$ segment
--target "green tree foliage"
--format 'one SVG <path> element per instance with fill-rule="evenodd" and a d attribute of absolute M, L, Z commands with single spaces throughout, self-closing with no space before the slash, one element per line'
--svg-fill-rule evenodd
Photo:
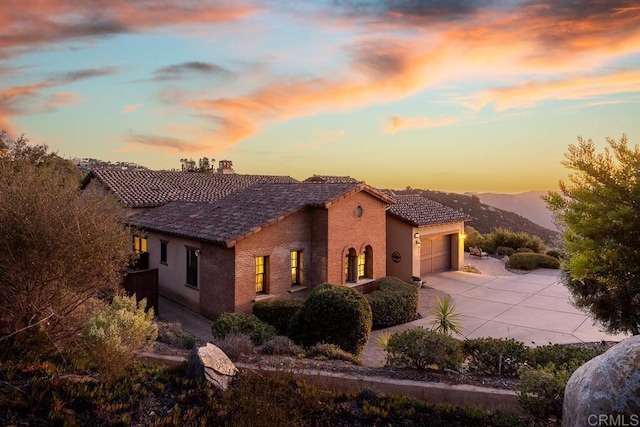
<path fill-rule="evenodd" d="M 6 346 L 34 356 L 52 348 L 63 349 L 65 340 L 75 340 L 91 314 L 90 307 L 93 298 L 113 295 L 121 283 L 124 271 L 132 253 L 129 233 L 124 226 L 124 211 L 116 201 L 102 195 L 79 193 L 76 177 L 60 168 L 45 146 L 29 147 L 22 136 L 21 141 L 7 140 L 6 134 L 2 134 L 4 143 L 9 149 L 0 160 L 0 346 Z"/>
<path fill-rule="evenodd" d="M 181 165 L 182 170 L 186 172 L 210 172 L 213 170 L 215 159 L 210 159 L 206 157 L 202 157 L 196 161 L 191 158 L 190 159 L 184 158 L 180 159 Z"/>
<path fill-rule="evenodd" d="M 607 137 L 607 146 L 603 153 L 598 153 L 592 140 L 579 138 L 577 145 L 570 145 L 563 164 L 572 172 L 567 182 L 561 180 L 559 192 L 551 192 L 544 198 L 562 229 L 564 282 L 570 291 L 577 306 L 587 311 L 610 332 L 628 332 L 636 335 L 640 333 L 640 151 L 638 145 L 630 147 L 625 134 L 617 141 Z"/>

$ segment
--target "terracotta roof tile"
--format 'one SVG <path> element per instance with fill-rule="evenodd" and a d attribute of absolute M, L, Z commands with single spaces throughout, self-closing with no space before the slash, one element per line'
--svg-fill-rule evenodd
<path fill-rule="evenodd" d="M 348 176 L 340 176 L 322 175 L 318 175 L 314 174 L 313 176 L 307 178 L 302 182 L 313 182 L 336 183 L 347 183 L 364 182 Z"/>
<path fill-rule="evenodd" d="M 128 217 L 129 224 L 145 229 L 225 245 L 231 247 L 238 241 L 258 231 L 262 228 L 279 221 L 297 211 L 306 207 L 326 207 L 334 202 L 359 191 L 365 191 L 390 204 L 394 201 L 377 190 L 362 183 L 259 183 L 210 203 L 180 202 L 170 202 L 162 206 Z"/>
<path fill-rule="evenodd" d="M 210 202 L 230 194 L 235 191 L 246 188 L 258 182 L 298 182 L 289 176 L 227 174 L 184 172 L 141 170 L 126 170 L 111 168 L 95 169 L 86 177 L 82 185 L 83 189 L 93 177 L 103 184 L 119 198 L 126 207 L 155 207 L 171 201 Z"/>
<path fill-rule="evenodd" d="M 473 218 L 462 212 L 443 205 L 439 203 L 416 194 L 406 195 L 397 195 L 393 194 L 396 203 L 390 207 L 389 213 L 394 216 L 417 227 L 427 225 L 432 225 L 462 221 L 469 221 Z"/>

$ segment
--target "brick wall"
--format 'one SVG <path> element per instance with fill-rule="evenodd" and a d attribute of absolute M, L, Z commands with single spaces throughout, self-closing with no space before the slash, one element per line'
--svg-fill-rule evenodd
<path fill-rule="evenodd" d="M 358 254 L 369 244 L 373 249 L 373 278 L 386 276 L 386 204 L 374 196 L 362 191 L 332 204 L 328 209 L 328 247 L 327 260 L 328 270 L 327 279 L 330 283 L 339 284 L 345 284 L 344 269 L 344 258 L 349 248 L 354 248 Z M 358 206 L 362 206 L 362 216 L 358 217 L 356 213 Z"/>
<path fill-rule="evenodd" d="M 302 250 L 304 255 L 304 283 L 309 284 L 312 279 L 311 274 L 314 264 L 311 241 L 311 222 L 315 217 L 312 209 L 304 209 L 272 225 L 245 239 L 239 241 L 235 247 L 237 256 L 235 262 L 235 283 L 236 287 L 235 300 L 235 310 L 240 312 L 251 313 L 256 296 L 255 281 L 255 259 L 259 256 L 269 256 L 267 294 L 280 298 L 292 298 L 299 295 L 290 293 L 291 283 L 290 257 L 293 250 Z"/>
<path fill-rule="evenodd" d="M 200 313 L 207 317 L 213 319 L 225 312 L 233 312 L 235 309 L 235 303 L 236 293 L 234 289 L 234 274 L 235 252 L 234 248 L 228 248 L 218 245 L 206 244 L 202 243 L 200 248 L 199 265 L 199 291 L 200 295 L 199 308 Z"/>

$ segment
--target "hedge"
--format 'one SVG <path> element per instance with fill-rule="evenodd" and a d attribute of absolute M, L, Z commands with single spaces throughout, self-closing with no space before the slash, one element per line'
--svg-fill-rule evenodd
<path fill-rule="evenodd" d="M 276 300 L 256 302 L 253 308 L 253 314 L 259 319 L 275 328 L 278 335 L 287 335 L 290 325 L 291 320 L 297 311 L 301 308 L 304 303 L 304 300 Z"/>
<path fill-rule="evenodd" d="M 373 328 L 381 328 L 388 327 L 416 320 L 417 316 L 418 302 L 418 289 L 415 285 L 407 283 L 395 277 L 383 277 L 377 281 L 378 289 L 366 295 L 365 296 L 371 308 L 373 320 Z"/>
<path fill-rule="evenodd" d="M 274 337 L 276 332 L 274 327 L 260 320 L 255 316 L 251 314 L 237 313 L 224 313 L 213 322 L 211 328 L 213 338 L 223 339 L 230 335 L 248 335 L 255 345 L 260 345 Z"/>
<path fill-rule="evenodd" d="M 539 268 L 545 268 L 558 269 L 560 266 L 560 260 L 544 254 L 532 253 L 515 253 L 509 257 L 509 266 L 510 268 L 526 270 L 533 270 Z"/>

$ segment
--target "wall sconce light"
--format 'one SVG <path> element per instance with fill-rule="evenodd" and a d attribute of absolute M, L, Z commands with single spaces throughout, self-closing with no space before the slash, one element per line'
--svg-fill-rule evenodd
<path fill-rule="evenodd" d="M 415 243 L 416 246 L 419 247 L 421 246 L 421 244 L 420 240 L 416 240 Z"/>
<path fill-rule="evenodd" d="M 200 252 L 199 248 L 198 250 L 195 250 L 195 256 L 198 257 L 199 257 L 200 253 Z"/>
<path fill-rule="evenodd" d="M 415 233 L 414 236 L 415 239 L 419 239 L 420 237 L 420 233 Z"/>

